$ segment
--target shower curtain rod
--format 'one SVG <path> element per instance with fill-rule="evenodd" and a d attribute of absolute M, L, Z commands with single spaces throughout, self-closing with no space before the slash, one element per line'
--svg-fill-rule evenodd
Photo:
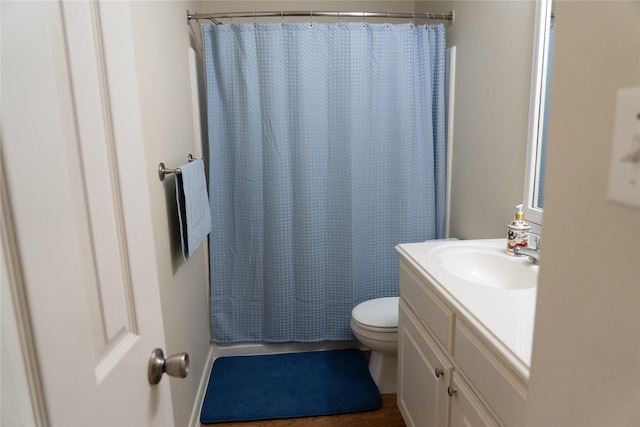
<path fill-rule="evenodd" d="M 456 16 L 453 10 L 447 13 L 400 13 L 396 12 L 336 11 L 263 11 L 241 12 L 203 13 L 190 13 L 187 9 L 187 23 L 192 19 L 207 19 L 218 25 L 221 24 L 217 19 L 249 18 L 278 17 L 309 17 L 311 20 L 314 17 L 337 17 L 338 19 L 343 17 L 370 18 L 382 18 L 389 19 L 393 18 L 402 19 L 439 20 L 448 21 L 452 25 Z"/>

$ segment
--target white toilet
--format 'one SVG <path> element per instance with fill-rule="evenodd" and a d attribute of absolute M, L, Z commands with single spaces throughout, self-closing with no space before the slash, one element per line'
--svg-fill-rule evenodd
<path fill-rule="evenodd" d="M 351 328 L 358 341 L 372 351 L 369 362 L 369 371 L 381 394 L 396 393 L 397 387 L 397 361 L 398 339 L 398 315 L 399 297 L 387 297 L 365 301 L 352 309 Z"/>

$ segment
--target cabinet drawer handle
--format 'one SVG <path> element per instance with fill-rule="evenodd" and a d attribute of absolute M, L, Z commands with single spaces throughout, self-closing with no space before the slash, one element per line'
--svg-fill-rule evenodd
<path fill-rule="evenodd" d="M 447 389 L 448 394 L 452 397 L 453 395 L 457 393 L 457 389 L 455 387 L 449 386 Z"/>
<path fill-rule="evenodd" d="M 444 376 L 444 371 L 440 368 L 435 368 L 435 376 L 438 378 L 442 376 L 443 374 Z"/>

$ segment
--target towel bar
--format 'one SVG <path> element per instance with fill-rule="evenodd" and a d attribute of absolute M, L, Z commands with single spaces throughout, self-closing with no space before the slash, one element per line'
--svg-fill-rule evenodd
<path fill-rule="evenodd" d="M 166 168 L 164 162 L 160 162 L 158 168 L 158 173 L 160 181 L 163 181 L 166 175 L 173 174 L 180 174 L 181 172 L 180 168 Z M 188 154 L 188 161 L 191 162 L 197 159 L 192 156 L 192 154 Z"/>

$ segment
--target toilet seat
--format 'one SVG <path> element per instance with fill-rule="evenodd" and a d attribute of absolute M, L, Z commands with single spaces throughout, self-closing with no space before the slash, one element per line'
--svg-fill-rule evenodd
<path fill-rule="evenodd" d="M 387 297 L 369 300 L 361 303 L 352 309 L 352 321 L 362 328 L 370 331 L 388 333 L 397 332 L 398 326 L 398 311 L 399 297 Z"/>
<path fill-rule="evenodd" d="M 374 346 L 393 344 L 394 350 L 397 346 L 398 336 L 398 328 L 377 328 L 363 325 L 352 319 L 350 325 L 353 333 L 355 334 L 359 341 L 363 343 L 370 348 Z M 383 343 L 389 343 L 387 344 L 381 344 Z M 373 343 L 378 343 L 377 345 Z"/>

